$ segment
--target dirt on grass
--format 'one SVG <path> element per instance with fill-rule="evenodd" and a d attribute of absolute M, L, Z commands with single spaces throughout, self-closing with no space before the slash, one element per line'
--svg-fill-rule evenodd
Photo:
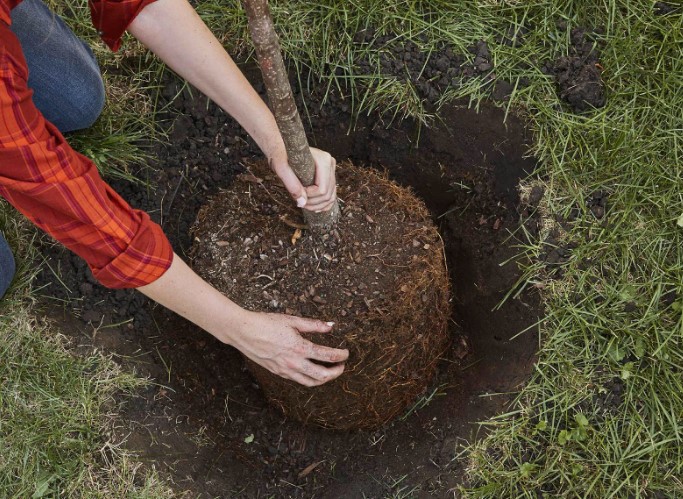
<path fill-rule="evenodd" d="M 581 113 L 604 107 L 606 103 L 605 87 L 601 76 L 603 68 L 599 60 L 599 51 L 600 47 L 599 38 L 603 33 L 602 29 L 590 30 L 582 28 L 573 28 L 570 33 L 570 46 L 569 55 L 559 57 L 551 62 L 547 62 L 543 69 L 546 73 L 554 75 L 560 98 L 566 102 L 575 113 Z M 567 29 L 566 21 L 561 21 L 557 24 L 560 29 Z"/>
<path fill-rule="evenodd" d="M 534 207 L 543 192 L 531 196 L 528 205 L 520 202 L 518 183 L 534 170 L 534 160 L 524 156 L 530 139 L 518 118 L 485 104 L 478 113 L 459 103 L 445 107 L 429 129 L 407 119 L 388 128 L 377 115 L 359 117 L 352 130 L 352 119 L 341 97 L 332 98 L 318 113 L 316 95 L 306 95 L 309 105 L 308 133 L 312 144 L 331 152 L 338 160 L 350 159 L 356 166 L 379 169 L 401 185 L 409 186 L 425 202 L 444 242 L 453 293 L 450 333 L 453 346 L 441 359 L 435 380 L 407 411 L 377 431 L 335 431 L 305 426 L 287 418 L 270 406 L 247 370 L 239 353 L 131 290 L 109 291 L 98 286 L 82 262 L 59 248 L 45 248 L 48 266 L 40 277 L 51 313 L 82 349 L 94 347 L 113 355 L 124 365 L 150 377 L 154 382 L 123 406 L 123 416 L 112 438 L 138 453 L 142 462 L 159 470 L 181 491 L 189 490 L 193 497 L 378 497 L 411 491 L 416 496 L 448 497 L 460 483 L 467 463 L 457 456 L 461 445 L 482 433 L 477 423 L 504 411 L 513 394 L 531 373 L 538 341 L 534 325 L 539 315 L 539 304 L 533 290 L 502 302 L 521 274 L 514 261 L 521 238 L 521 224 L 534 228 Z M 165 114 L 171 128 L 170 144 L 155 148 L 159 169 L 143 169 L 137 172 L 149 185 L 113 182 L 114 187 L 134 206 L 147 210 L 163 226 L 178 254 L 187 254 L 191 245 L 190 229 L 202 204 L 221 188 L 227 187 L 261 154 L 245 134 L 228 116 L 194 92 L 184 89 Z M 162 94 L 169 100 L 179 92 L 179 83 L 169 80 Z"/>

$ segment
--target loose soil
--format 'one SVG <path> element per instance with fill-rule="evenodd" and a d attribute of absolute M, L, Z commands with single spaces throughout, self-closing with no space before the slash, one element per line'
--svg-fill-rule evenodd
<path fill-rule="evenodd" d="M 547 62 L 543 69 L 548 74 L 554 75 L 559 91 L 559 97 L 568 104 L 575 113 L 581 113 L 605 106 L 606 101 L 605 90 L 601 75 L 603 69 L 599 61 L 599 36 L 603 34 L 601 28 L 593 31 L 582 28 L 573 28 L 570 34 L 570 52 L 568 56 L 561 56 L 552 62 Z M 558 29 L 567 29 L 565 21 L 558 22 Z"/>
<path fill-rule="evenodd" d="M 58 248 L 45 248 L 46 259 L 61 282 L 46 268 L 41 277 L 45 295 L 53 297 L 50 314 L 63 323 L 77 346 L 86 349 L 94 346 L 152 379 L 153 383 L 127 404 L 113 439 L 127 437 L 126 447 L 138 452 L 141 460 L 173 480 L 179 490 L 203 497 L 378 497 L 412 490 L 415 496 L 445 497 L 461 480 L 466 463 L 455 457 L 462 443 L 476 438 L 481 432 L 477 423 L 505 410 L 512 395 L 530 374 L 538 341 L 534 328 L 520 335 L 539 319 L 538 298 L 528 292 L 500 304 L 520 276 L 515 262 L 518 229 L 534 211 L 533 205 L 543 193 L 534 193 L 529 205 L 519 203 L 518 182 L 533 171 L 534 161 L 524 156 L 529 138 L 520 121 L 486 104 L 477 112 L 458 104 L 444 108 L 430 129 L 406 120 L 387 129 L 376 115 L 360 117 L 350 133 L 352 120 L 339 97 L 334 98 L 318 113 L 315 95 L 307 95 L 310 117 L 308 134 L 313 144 L 359 166 L 377 168 L 402 185 L 410 186 L 427 206 L 443 237 L 453 290 L 451 328 L 453 347 L 445 354 L 434 382 L 405 415 L 376 431 L 334 431 L 308 427 L 287 419 L 268 405 L 238 353 L 177 316 L 151 304 L 133 290 L 109 291 L 98 286 L 81 261 Z M 165 114 L 171 126 L 170 145 L 155 148 L 160 168 L 137 171 L 149 186 L 113 181 L 113 185 L 132 205 L 146 210 L 161 223 L 179 255 L 190 249 L 189 228 L 209 196 L 230 185 L 260 153 L 234 122 L 196 93 L 183 90 Z M 171 80 L 162 93 L 168 100 L 177 93 L 179 85 Z"/>

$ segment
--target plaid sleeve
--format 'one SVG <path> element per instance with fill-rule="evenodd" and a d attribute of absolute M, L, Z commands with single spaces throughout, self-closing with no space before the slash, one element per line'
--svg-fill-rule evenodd
<path fill-rule="evenodd" d="M 153 282 L 167 270 L 172 262 L 173 254 L 170 244 L 159 226 L 151 221 L 146 213 L 133 209 L 109 186 L 101 178 L 94 164 L 71 148 L 57 129 L 43 118 L 32 102 L 32 92 L 26 85 L 27 71 L 19 43 L 6 26 L 0 25 L 0 194 L 39 227 L 86 260 L 96 278 L 104 285 L 111 288 L 125 288 L 138 287 Z"/>
<path fill-rule="evenodd" d="M 113 51 L 117 51 L 121 44 L 121 38 L 128 27 L 145 6 L 156 0 L 89 0 L 92 21 L 99 34 L 103 40 Z"/>

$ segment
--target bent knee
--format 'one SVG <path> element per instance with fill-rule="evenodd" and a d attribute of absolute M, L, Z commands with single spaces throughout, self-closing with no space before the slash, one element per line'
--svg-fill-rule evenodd
<path fill-rule="evenodd" d="M 83 129 L 92 126 L 102 113 L 105 103 L 105 90 L 104 83 L 101 76 L 98 71 L 95 81 L 94 80 L 86 96 L 82 100 L 80 108 L 80 114 L 77 125 L 73 130 Z"/>

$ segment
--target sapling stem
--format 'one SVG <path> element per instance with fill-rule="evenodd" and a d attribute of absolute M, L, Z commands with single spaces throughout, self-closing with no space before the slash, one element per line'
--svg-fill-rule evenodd
<path fill-rule="evenodd" d="M 315 180 L 315 166 L 300 116 L 298 112 L 282 57 L 280 47 L 268 6 L 267 0 L 243 0 L 242 2 L 248 17 L 248 24 L 272 110 L 285 144 L 289 164 L 304 186 L 311 186 Z M 309 228 L 314 231 L 325 232 L 335 224 L 339 216 L 338 200 L 329 211 L 315 213 L 304 209 L 304 217 Z"/>

